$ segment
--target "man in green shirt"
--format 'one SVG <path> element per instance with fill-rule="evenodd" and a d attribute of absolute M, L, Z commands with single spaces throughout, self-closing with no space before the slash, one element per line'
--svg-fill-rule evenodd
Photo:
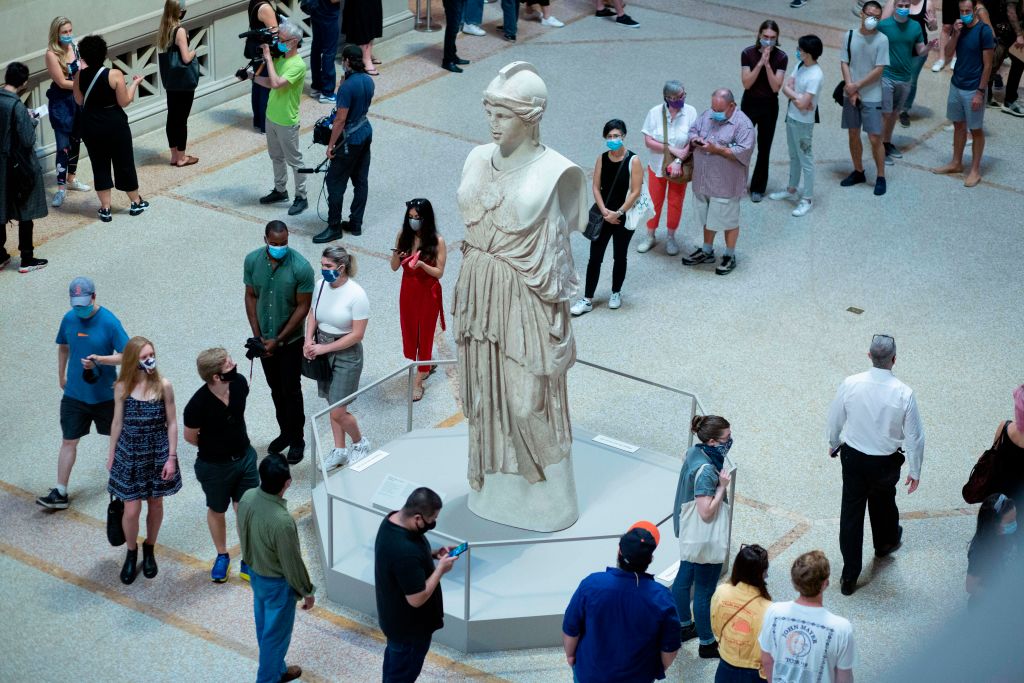
<path fill-rule="evenodd" d="M 295 680 L 301 676 L 303 670 L 298 665 L 286 666 L 285 659 L 293 630 L 296 600 L 302 599 L 303 610 L 310 610 L 315 603 L 314 588 L 302 559 L 297 529 L 283 496 L 292 481 L 288 464 L 281 455 L 268 455 L 259 465 L 260 487 L 246 492 L 238 505 L 237 521 L 243 559 L 249 565 L 259 656 L 257 683 L 272 683 Z"/>
<path fill-rule="evenodd" d="M 287 201 L 287 167 L 292 167 L 296 198 L 288 211 L 288 215 L 296 215 L 308 208 L 305 187 L 305 176 L 297 171 L 304 164 L 299 147 L 299 106 L 307 67 L 298 52 L 303 33 L 296 25 L 286 20 L 278 28 L 278 40 L 273 49 L 267 44 L 261 45 L 268 75 L 262 76 L 252 75 L 255 82 L 271 90 L 266 109 L 266 135 L 268 150 L 274 169 L 274 190 L 260 199 L 261 205 Z"/>
<path fill-rule="evenodd" d="M 269 444 L 269 452 L 275 454 L 288 449 L 288 463 L 297 464 L 304 457 L 304 409 L 301 384 L 302 346 L 304 341 L 303 324 L 309 311 L 314 283 L 313 268 L 304 256 L 288 247 L 288 227 L 281 221 L 271 221 L 266 225 L 264 246 L 249 253 L 245 258 L 243 275 L 246 312 L 253 336 L 262 340 L 267 350 L 260 360 L 270 389 L 281 434 Z"/>
<path fill-rule="evenodd" d="M 885 165 L 892 166 L 895 158 L 902 158 L 902 154 L 892 143 L 893 131 L 900 112 L 903 111 L 911 90 L 915 59 L 922 54 L 926 54 L 929 48 L 920 23 L 910 19 L 911 0 L 896 0 L 893 5 L 888 5 L 878 26 L 878 31 L 888 37 L 889 49 L 889 64 L 883 68 L 882 83 L 883 143 L 885 151 Z M 887 17 L 888 7 L 892 7 L 892 15 Z"/>

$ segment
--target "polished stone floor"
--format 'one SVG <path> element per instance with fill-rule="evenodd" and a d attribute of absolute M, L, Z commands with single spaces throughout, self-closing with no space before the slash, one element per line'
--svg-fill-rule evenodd
<path fill-rule="evenodd" d="M 839 572 L 838 520 L 841 479 L 838 463 L 825 457 L 824 423 L 828 403 L 842 377 L 866 368 L 865 348 L 876 331 L 895 335 L 899 350 L 896 373 L 916 390 L 928 437 L 921 488 L 898 496 L 906 542 L 889 560 L 867 564 L 854 597 L 828 591 L 825 604 L 853 621 L 858 641 L 857 680 L 881 681 L 894 661 L 912 655 L 936 626 L 954 620 L 964 605 L 963 581 L 974 510 L 961 501 L 959 489 L 999 420 L 1012 416 L 1011 390 L 1023 380 L 1019 322 L 1024 122 L 989 108 L 984 183 L 968 191 L 957 178 L 934 176 L 928 170 L 948 160 L 952 136 L 943 117 L 949 75 L 924 71 L 910 128 L 897 128 L 895 141 L 906 155 L 888 170 L 889 193 L 876 199 L 868 186 L 838 187 L 850 164 L 837 106 L 824 100 L 815 137 L 818 186 L 814 211 L 799 220 L 778 203 L 743 204 L 737 271 L 719 278 L 708 268 L 688 270 L 664 254 L 664 242 L 644 256 L 631 251 L 622 309 L 608 310 L 610 252 L 592 313 L 574 321 L 580 357 L 699 394 L 706 409 L 732 421 L 739 467 L 733 543 L 761 543 L 771 551 L 770 590 L 779 600 L 791 597 L 787 566 L 802 551 L 823 548 Z M 197 387 L 194 354 L 211 345 L 225 345 L 241 358 L 246 326 L 240 270 L 245 253 L 260 246 L 264 222 L 281 217 L 293 227 L 291 245 L 313 260 L 320 250 L 308 239 L 323 227 L 314 208 L 295 218 L 255 201 L 272 186 L 264 141 L 247 127 L 248 97 L 192 117 L 190 149 L 202 162 L 183 170 L 167 166 L 162 132 L 135 140 L 143 194 L 153 205 L 142 217 L 130 218 L 124 196 L 116 197 L 113 223 L 96 223 L 94 194 L 74 194 L 37 227 L 37 254 L 52 264 L 37 273 L 0 272 L 0 373 L 0 420 L 6 439 L 0 466 L 0 602 L 6 623 L 0 634 L 2 680 L 252 680 L 257 657 L 247 585 L 234 578 L 223 586 L 207 581 L 213 550 L 206 530 L 203 497 L 191 470 L 195 450 L 181 444 L 185 488 L 169 502 L 159 542 L 160 576 L 124 588 L 117 579 L 122 554 L 104 541 L 106 440 L 83 438 L 71 483 L 72 509 L 51 515 L 34 506 L 33 498 L 53 485 L 59 434 L 54 339 L 71 277 L 86 273 L 98 283 L 98 301 L 119 315 L 129 333 L 150 337 L 182 404 Z M 542 127 L 544 141 L 589 171 L 602 148 L 601 126 L 613 116 L 628 122 L 630 147 L 639 150 L 641 122 L 669 77 L 684 81 L 692 104 L 702 111 L 716 87 L 740 88 L 738 55 L 767 15 L 781 23 L 783 47 L 792 54 L 797 36 L 816 32 L 825 42 L 826 85 L 838 80 L 838 51 L 853 0 L 816 0 L 795 11 L 783 0 L 637 0 L 628 10 L 643 26 L 631 31 L 592 16 L 592 1 L 555 0 L 554 13 L 568 25 L 556 30 L 523 20 L 514 46 L 496 38 L 497 5 L 484 8 L 488 37 L 459 36 L 459 54 L 473 61 L 460 76 L 439 70 L 441 33 L 410 33 L 376 48 L 384 62 L 371 118 L 375 130 L 370 198 L 363 235 L 342 241 L 359 257 L 359 279 L 372 301 L 363 384 L 379 379 L 402 362 L 397 310 L 399 279 L 386 262 L 408 198 L 429 197 L 452 251 L 444 281 L 448 300 L 458 273 L 462 232 L 454 195 L 463 161 L 471 147 L 488 139 L 479 94 L 501 66 L 517 58 L 535 63 L 552 95 Z M 577 367 L 571 376 L 573 420 L 677 456 L 686 445 L 688 403 Z M 289 660 L 306 668 L 305 681 L 378 681 L 384 644 L 373 620 L 321 599 L 313 612 L 299 614 Z M 467 655 L 435 646 L 421 680 L 568 681 L 571 677 L 559 648 Z M 371 439 L 381 444 L 404 430 L 403 384 L 382 384 L 352 408 Z M 415 414 L 416 426 L 451 425 L 461 420 L 452 371 L 433 376 Z M 296 467 L 296 485 L 288 497 L 316 584 L 324 585 L 310 513 L 308 461 Z M 247 416 L 253 441 L 261 450 L 276 434 L 269 392 L 257 367 Z M 699 659 L 691 641 L 668 673 L 669 681 L 712 681 L 715 664 Z M 782 121 L 773 148 L 769 190 L 782 188 L 788 170 Z M 309 127 L 327 108 L 303 99 L 304 146 L 310 143 Z M 698 238 L 692 206 L 684 207 L 685 246 Z M 586 268 L 587 243 L 573 237 L 577 270 Z M 437 355 L 452 357 L 451 337 L 438 334 Z M 667 565 L 675 551 L 669 537 L 654 563 Z M 306 386 L 307 414 L 325 404 Z M 305 148 L 307 162 L 318 162 L 323 148 Z M 310 198 L 318 197 L 322 176 L 311 176 Z"/>

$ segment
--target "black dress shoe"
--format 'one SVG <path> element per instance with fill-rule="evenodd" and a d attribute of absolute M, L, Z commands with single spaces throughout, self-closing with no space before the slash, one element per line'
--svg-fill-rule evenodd
<path fill-rule="evenodd" d="M 717 642 L 706 645 L 700 644 L 698 648 L 698 654 L 700 658 L 709 659 L 720 658 L 719 650 L 719 646 Z"/>
<path fill-rule="evenodd" d="M 120 580 L 127 585 L 133 583 L 137 575 L 137 566 L 138 548 L 127 550 L 125 560 L 120 575 Z"/>
<path fill-rule="evenodd" d="M 854 580 L 842 579 L 841 582 L 840 587 L 842 595 L 846 596 L 850 596 L 855 592 L 856 588 L 856 581 Z"/>
<path fill-rule="evenodd" d="M 453 73 L 463 73 L 464 70 L 454 63 L 446 63 L 442 65 L 442 68 L 449 71 Z"/>
<path fill-rule="evenodd" d="M 291 445 L 288 450 L 287 457 L 287 461 L 289 465 L 293 465 L 297 464 L 303 460 L 305 444 L 304 442 L 299 442 Z"/>
<path fill-rule="evenodd" d="M 686 642 L 698 636 L 696 629 L 695 624 L 691 624 L 681 628 L 681 642 Z"/>
<path fill-rule="evenodd" d="M 455 64 L 460 65 L 466 65 L 470 64 L 470 60 L 462 59 L 457 57 L 454 61 Z"/>
<path fill-rule="evenodd" d="M 289 444 L 289 436 L 281 435 L 272 440 L 268 447 L 268 454 L 281 454 Z"/>
<path fill-rule="evenodd" d="M 351 225 L 349 221 L 342 221 L 341 226 L 342 230 L 354 236 L 358 236 L 362 234 L 361 226 L 354 228 Z"/>
<path fill-rule="evenodd" d="M 898 533 L 896 543 L 881 549 L 876 549 L 875 554 L 876 558 L 883 558 L 889 555 L 900 547 L 902 544 L 903 527 L 898 525 Z"/>
<path fill-rule="evenodd" d="M 158 568 L 154 554 L 154 546 L 145 542 L 142 547 L 143 552 L 142 573 L 147 578 L 154 578 L 158 572 Z"/>
<path fill-rule="evenodd" d="M 319 244 L 334 241 L 343 237 L 343 232 L 340 226 L 334 225 L 330 225 L 312 238 L 313 243 Z M 281 448 L 283 451 L 283 444 Z"/>

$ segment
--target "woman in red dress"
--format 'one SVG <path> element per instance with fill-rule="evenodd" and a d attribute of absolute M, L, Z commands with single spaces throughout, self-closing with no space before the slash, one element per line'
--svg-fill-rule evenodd
<path fill-rule="evenodd" d="M 435 328 L 439 317 L 443 331 L 445 327 L 440 279 L 444 272 L 447 252 L 444 240 L 437 232 L 433 208 L 427 199 L 417 198 L 406 203 L 407 209 L 401 232 L 397 235 L 396 246 L 392 251 L 391 268 L 396 272 L 401 266 L 403 273 L 399 304 L 404 356 L 410 360 L 431 360 Z M 423 397 L 425 380 L 435 366 L 424 365 L 419 367 L 414 381 L 413 400 L 418 401 Z"/>

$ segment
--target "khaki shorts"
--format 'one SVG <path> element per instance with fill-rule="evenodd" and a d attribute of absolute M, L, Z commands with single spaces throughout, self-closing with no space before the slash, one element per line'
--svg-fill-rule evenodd
<path fill-rule="evenodd" d="M 725 198 L 709 197 L 693 191 L 693 202 L 695 206 L 698 225 L 713 231 L 718 231 L 738 228 L 740 215 L 740 198 Z"/>

